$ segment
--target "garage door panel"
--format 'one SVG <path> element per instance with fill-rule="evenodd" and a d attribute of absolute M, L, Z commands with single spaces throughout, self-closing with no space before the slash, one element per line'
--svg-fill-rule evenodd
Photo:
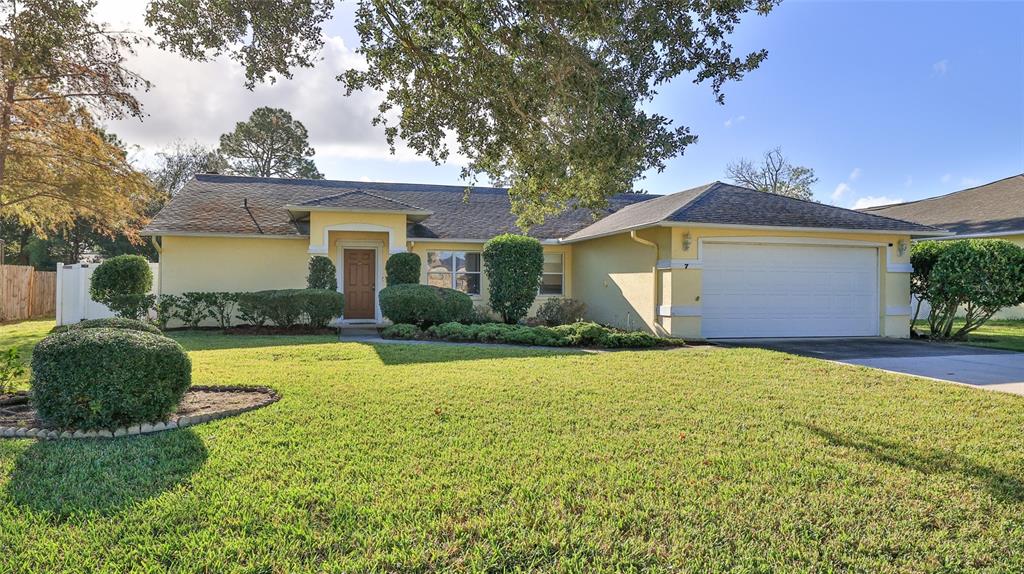
<path fill-rule="evenodd" d="M 757 244 L 721 244 L 709 243 L 704 246 L 704 266 L 702 282 L 702 330 L 705 337 L 873 336 L 878 334 L 879 314 L 877 252 L 875 248 Z"/>

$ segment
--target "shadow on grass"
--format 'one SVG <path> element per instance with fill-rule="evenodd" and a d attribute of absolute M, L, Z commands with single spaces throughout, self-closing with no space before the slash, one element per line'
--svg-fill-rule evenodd
<path fill-rule="evenodd" d="M 111 514 L 126 506 L 157 496 L 183 482 L 202 467 L 207 457 L 207 451 L 201 439 L 190 428 L 153 435 L 114 439 L 92 439 L 37 442 L 28 447 L 17 460 L 6 489 L 6 495 L 16 504 L 33 510 L 52 514 L 62 519 L 81 514 Z"/>
<path fill-rule="evenodd" d="M 510 358 L 521 358 L 544 357 L 572 355 L 576 356 L 587 355 L 581 349 L 552 347 L 548 348 L 520 347 L 508 345 L 482 345 L 414 342 L 376 343 L 352 341 L 372 348 L 384 365 L 396 365 Z"/>
<path fill-rule="evenodd" d="M 955 472 L 970 480 L 978 481 L 996 498 L 1004 502 L 1024 502 L 1024 483 L 1017 477 L 999 470 L 977 464 L 959 455 L 938 449 L 919 450 L 896 442 L 874 437 L 858 438 L 845 437 L 836 433 L 808 423 L 797 423 L 834 445 L 859 450 L 882 462 L 895 465 L 929 475 Z"/>
<path fill-rule="evenodd" d="M 226 334 L 219 331 L 195 331 L 183 330 L 181 331 L 169 331 L 164 334 L 179 342 L 188 351 L 199 351 L 290 346 L 324 344 L 337 342 L 339 338 L 335 335 L 262 335 Z"/>

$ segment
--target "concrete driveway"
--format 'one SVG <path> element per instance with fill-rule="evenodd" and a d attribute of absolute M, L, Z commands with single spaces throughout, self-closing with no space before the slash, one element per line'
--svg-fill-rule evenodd
<path fill-rule="evenodd" d="M 807 339 L 771 339 L 719 340 L 714 343 L 727 346 L 742 346 L 763 348 L 798 355 L 881 369 L 894 372 L 943 380 L 988 389 L 1024 395 L 1024 353 L 951 344 L 931 343 L 921 341 L 877 338 L 852 338 L 848 339 L 811 338 Z"/>

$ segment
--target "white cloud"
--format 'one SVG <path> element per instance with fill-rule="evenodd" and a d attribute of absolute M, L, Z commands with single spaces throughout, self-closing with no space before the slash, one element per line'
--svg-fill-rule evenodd
<path fill-rule="evenodd" d="M 208 62 L 191 61 L 153 46 L 140 46 L 136 55 L 128 57 L 126 66 L 153 83 L 152 90 L 138 95 L 146 115 L 142 119 L 126 118 L 108 122 L 108 128 L 129 144 L 142 147 L 136 156 L 144 166 L 151 162 L 155 153 L 178 140 L 216 147 L 220 135 L 233 129 L 235 124 L 246 119 L 255 108 L 265 106 L 284 108 L 307 127 L 316 159 L 369 159 L 399 161 L 430 161 L 400 143 L 392 156 L 381 127 L 371 123 L 384 96 L 375 92 L 360 92 L 346 98 L 336 77 L 348 68 L 365 66 L 365 59 L 345 44 L 341 36 L 327 36 L 319 61 L 313 67 L 295 70 L 293 80 L 279 79 L 275 84 L 260 84 L 250 91 L 244 87 L 244 70 L 240 65 L 223 56 Z M 144 25 L 145 2 L 131 3 L 118 0 L 101 0 L 95 11 L 96 19 L 119 29 L 130 29 L 152 34 Z M 449 138 L 450 164 L 461 165 L 466 161 L 452 145 L 454 138 Z"/>
<path fill-rule="evenodd" d="M 948 183 L 952 180 L 952 175 L 948 173 L 941 176 L 940 181 L 943 183 Z"/>
<path fill-rule="evenodd" d="M 851 187 L 845 182 L 841 182 L 843 183 L 838 184 L 831 195 L 832 202 L 838 202 L 846 195 L 851 191 Z"/>
<path fill-rule="evenodd" d="M 745 115 L 741 115 L 727 119 L 724 123 L 724 127 L 728 128 L 732 127 L 734 124 L 738 124 L 742 122 L 746 119 Z"/>
<path fill-rule="evenodd" d="M 858 167 L 853 169 L 847 179 L 852 182 L 857 180 L 861 177 L 862 173 L 862 169 Z"/>
<path fill-rule="evenodd" d="M 893 198 L 886 196 L 866 196 L 857 199 L 853 206 L 853 209 L 862 209 L 877 206 L 903 202 L 903 199 L 899 198 Z"/>
<path fill-rule="evenodd" d="M 933 73 L 937 75 L 944 76 L 948 73 L 948 65 L 949 63 L 947 59 L 943 59 L 932 64 Z"/>

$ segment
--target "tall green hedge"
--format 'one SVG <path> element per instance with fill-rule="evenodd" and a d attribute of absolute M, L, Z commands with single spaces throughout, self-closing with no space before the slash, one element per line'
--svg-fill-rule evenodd
<path fill-rule="evenodd" d="M 74 329 L 48 336 L 35 347 L 32 360 L 31 399 L 41 419 L 50 425 L 61 428 L 92 429 L 110 429 L 121 426 L 160 420 L 173 412 L 191 383 L 191 363 L 189 357 L 177 342 L 161 335 L 125 329 L 98 328 L 94 329 Z"/>
<path fill-rule="evenodd" d="M 525 236 L 512 234 L 505 234 L 494 237 L 485 243 L 483 251 L 484 268 L 489 284 L 489 307 L 507 323 L 516 323 L 525 316 L 536 298 L 544 264 L 543 248 L 537 239 Z"/>
<path fill-rule="evenodd" d="M 337 291 L 338 290 L 336 265 L 327 257 L 318 255 L 311 258 L 309 262 L 309 270 L 307 278 L 307 288 L 313 289 Z"/>
<path fill-rule="evenodd" d="M 421 259 L 418 254 L 410 252 L 405 252 L 401 253 L 395 253 L 388 258 L 385 268 L 386 274 L 386 285 L 390 286 L 402 284 L 418 284 L 420 281 L 421 263 Z"/>

